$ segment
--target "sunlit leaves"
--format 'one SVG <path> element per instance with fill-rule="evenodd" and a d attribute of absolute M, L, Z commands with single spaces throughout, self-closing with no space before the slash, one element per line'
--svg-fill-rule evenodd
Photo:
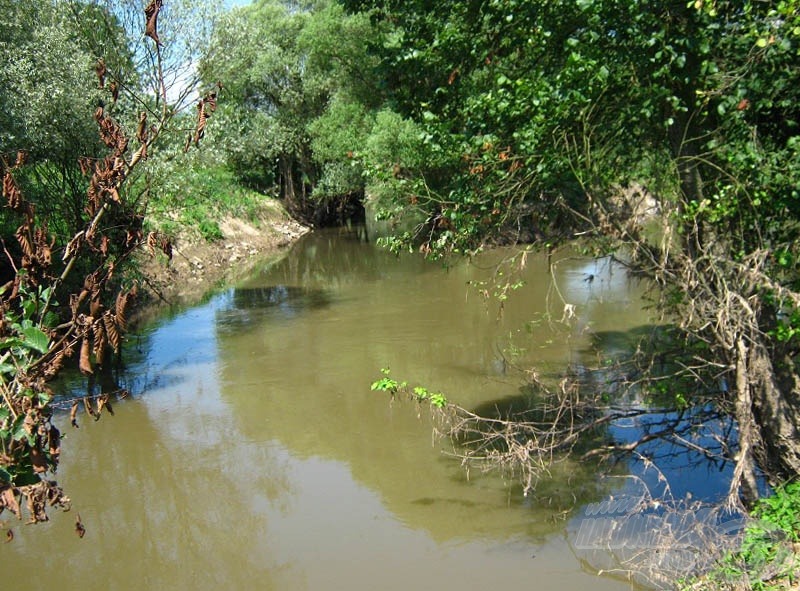
<path fill-rule="evenodd" d="M 42 354 L 47 352 L 49 345 L 49 338 L 42 330 L 34 326 L 33 326 L 22 329 L 22 334 L 24 338 L 23 344 L 37 352 Z"/>
<path fill-rule="evenodd" d="M 419 403 L 426 402 L 438 409 L 444 409 L 448 404 L 447 398 L 440 392 L 434 392 L 429 390 L 423 386 L 416 386 L 409 389 L 408 383 L 404 381 L 400 382 L 391 377 L 391 371 L 387 368 L 382 368 L 381 371 L 383 377 L 371 384 L 371 390 L 387 392 L 393 397 L 399 393 L 402 393 Z"/>
<path fill-rule="evenodd" d="M 13 31 L 17 27 L 10 22 L 16 19 L 27 28 L 26 33 L 10 37 L 0 32 L 0 80 L 2 87 L 0 94 L 0 153 L 27 147 L 37 151 L 44 145 L 59 155 L 75 147 L 75 141 L 87 146 L 96 142 L 96 133 L 90 116 L 94 106 L 92 98 L 99 99 L 94 72 L 94 59 L 74 38 L 68 10 L 63 4 L 31 3 L 25 8 L 14 6 L 29 3 L 3 2 L 3 8 L 0 12 L 0 30 Z"/>

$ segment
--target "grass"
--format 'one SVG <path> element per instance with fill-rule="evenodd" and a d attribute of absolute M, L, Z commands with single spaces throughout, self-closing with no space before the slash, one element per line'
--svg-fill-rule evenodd
<path fill-rule="evenodd" d="M 232 172 L 222 165 L 212 162 L 203 162 L 202 158 L 195 158 L 184 167 L 155 175 L 155 185 L 150 193 L 151 197 L 148 207 L 148 222 L 150 229 L 158 230 L 171 235 L 192 234 L 209 242 L 223 239 L 219 223 L 223 218 L 230 217 L 243 219 L 258 227 L 261 215 L 271 198 L 242 186 L 237 182 Z"/>

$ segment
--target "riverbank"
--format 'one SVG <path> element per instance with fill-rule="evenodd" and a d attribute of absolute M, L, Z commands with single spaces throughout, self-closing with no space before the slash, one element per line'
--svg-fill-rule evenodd
<path fill-rule="evenodd" d="M 190 305 L 197 302 L 210 291 L 234 281 L 247 273 L 255 262 L 286 249 L 310 229 L 292 219 L 277 201 L 267 202 L 253 219 L 243 219 L 229 216 L 219 221 L 222 238 L 214 241 L 207 241 L 190 227 L 174 238 L 172 260 L 160 254 L 153 257 L 144 252 L 140 260 L 141 290 L 139 319 L 167 307 Z"/>

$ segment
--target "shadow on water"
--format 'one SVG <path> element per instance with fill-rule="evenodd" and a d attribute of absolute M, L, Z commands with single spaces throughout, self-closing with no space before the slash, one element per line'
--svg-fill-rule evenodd
<path fill-rule="evenodd" d="M 281 285 L 266 287 L 236 288 L 230 291 L 223 299 L 224 305 L 217 311 L 216 324 L 221 333 L 228 331 L 239 331 L 258 326 L 265 322 L 275 322 L 290 321 L 305 312 L 316 310 L 330 306 L 333 298 L 330 293 L 321 289 Z"/>

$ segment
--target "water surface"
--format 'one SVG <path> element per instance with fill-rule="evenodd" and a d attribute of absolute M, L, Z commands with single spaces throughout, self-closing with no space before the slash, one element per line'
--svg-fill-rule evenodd
<path fill-rule="evenodd" d="M 525 284 L 500 308 L 480 295 L 480 282 L 490 277 L 502 252 L 447 268 L 414 256 L 396 257 L 361 240 L 355 233 L 323 232 L 305 236 L 284 259 L 262 263 L 250 279 L 132 339 L 127 372 L 119 378 L 135 395 L 115 406 L 116 417 L 82 418 L 79 430 L 67 430 L 60 479 L 88 531 L 82 540 L 73 533 L 75 513 L 53 513 L 51 523 L 31 528 L 13 523 L 15 541 L 0 548 L 0 567 L 7 580 L 57 583 L 60 589 L 192 589 L 369 590 L 522 588 L 607 591 L 632 588 L 628 582 L 596 574 L 569 546 L 566 530 L 570 507 L 599 501 L 621 485 L 598 479 L 594 465 L 564 464 L 529 498 L 514 480 L 466 471 L 447 453 L 449 445 L 433 439 L 431 420 L 423 410 L 369 389 L 385 366 L 397 377 L 442 392 L 464 407 L 490 407 L 523 396 L 527 370 L 535 366 L 543 379 L 587 356 L 591 333 L 629 330 L 650 322 L 638 286 L 606 263 L 562 255 L 552 260 L 530 256 L 523 274 Z M 573 322 L 562 325 L 566 303 Z"/>

